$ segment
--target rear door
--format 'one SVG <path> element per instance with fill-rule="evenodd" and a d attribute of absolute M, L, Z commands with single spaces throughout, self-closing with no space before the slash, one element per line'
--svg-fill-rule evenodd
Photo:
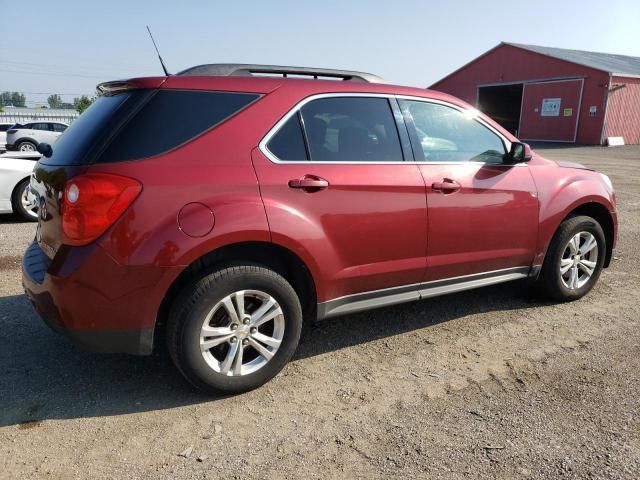
<path fill-rule="evenodd" d="M 507 151 L 506 139 L 474 117 L 474 113 L 461 110 L 455 106 L 438 102 L 411 100 L 399 100 L 407 121 L 414 149 L 427 189 L 428 219 L 428 260 L 427 281 L 512 269 L 519 273 L 527 272 L 532 263 L 535 252 L 538 223 L 538 209 L 537 192 L 527 164 L 509 165 L 502 162 Z"/>
<path fill-rule="evenodd" d="M 404 161 L 411 154 L 406 128 L 399 129 L 394 114 L 401 116 L 395 100 L 380 96 L 364 96 L 333 94 L 312 99 L 283 118 L 265 138 L 253 156 L 273 240 L 286 245 L 317 263 L 316 269 L 322 277 L 318 297 L 322 301 L 355 293 L 416 284 L 424 279 L 426 263 L 425 257 L 427 217 L 424 181 L 416 164 Z"/>

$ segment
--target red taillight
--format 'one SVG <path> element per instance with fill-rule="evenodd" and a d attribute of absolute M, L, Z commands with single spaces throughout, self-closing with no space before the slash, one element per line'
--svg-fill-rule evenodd
<path fill-rule="evenodd" d="M 142 186 L 137 180 L 117 175 L 98 173 L 77 176 L 68 181 L 65 186 L 62 207 L 62 221 L 63 243 L 76 246 L 85 245 L 95 240 L 107 230 L 124 212 L 141 192 Z"/>
<path fill-rule="evenodd" d="M 17 132 L 19 130 L 15 129 L 11 129 L 6 132 L 8 134 L 13 134 Z"/>

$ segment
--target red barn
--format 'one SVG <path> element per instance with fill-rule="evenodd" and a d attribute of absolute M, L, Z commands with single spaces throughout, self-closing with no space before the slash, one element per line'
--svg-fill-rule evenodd
<path fill-rule="evenodd" d="M 604 144 L 608 137 L 623 137 L 626 144 L 640 144 L 640 58 L 620 55 L 509 43 L 503 42 L 434 84 L 430 88 L 452 94 L 476 106 L 523 140 L 563 142 L 586 144 Z"/>

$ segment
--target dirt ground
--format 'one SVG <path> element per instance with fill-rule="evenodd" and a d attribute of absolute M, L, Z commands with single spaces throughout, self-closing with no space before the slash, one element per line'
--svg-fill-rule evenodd
<path fill-rule="evenodd" d="M 48 329 L 36 315 L 20 289 L 19 259 L 35 228 L 0 215 L 0 478 L 390 478 L 640 478 L 640 147 L 601 148 L 595 147 L 539 149 L 547 157 L 577 161 L 597 168 L 611 177 L 618 194 L 620 237 L 614 261 L 589 296 L 570 304 L 553 304 L 530 296 L 525 283 L 507 284 L 329 320 L 306 330 L 295 359 L 276 379 L 250 394 L 213 399 L 194 392 L 162 354 L 142 358 L 84 353 Z"/>

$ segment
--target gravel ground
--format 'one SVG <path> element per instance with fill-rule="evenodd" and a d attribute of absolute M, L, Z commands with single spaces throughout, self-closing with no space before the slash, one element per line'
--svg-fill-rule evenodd
<path fill-rule="evenodd" d="M 530 297 L 525 283 L 513 283 L 330 320 L 307 329 L 295 360 L 275 379 L 259 390 L 233 397 L 210 398 L 193 392 L 162 354 L 142 358 L 84 353 L 44 327 L 20 290 L 19 257 L 34 233 L 33 224 L 24 224 L 0 215 L 0 478 L 391 478 L 640 478 L 640 306 L 638 290 L 640 283 L 640 147 L 602 148 L 544 148 L 544 156 L 586 163 L 610 175 L 617 190 L 621 228 L 615 259 L 588 297 L 570 304 L 554 304 Z"/>

